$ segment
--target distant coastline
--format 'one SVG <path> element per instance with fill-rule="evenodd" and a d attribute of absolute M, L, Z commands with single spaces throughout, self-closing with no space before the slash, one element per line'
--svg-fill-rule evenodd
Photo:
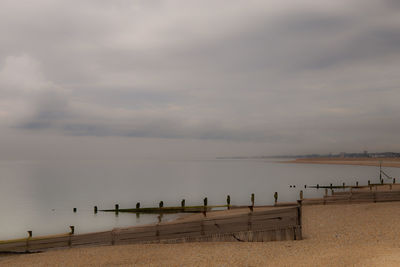
<path fill-rule="evenodd" d="M 313 164 L 324 164 L 347 165 L 372 166 L 395 167 L 400 168 L 400 152 L 375 152 L 369 153 L 368 151 L 364 151 L 360 153 L 354 152 L 350 153 L 346 152 L 342 152 L 337 154 L 328 153 L 330 154 L 314 154 L 292 155 L 259 156 L 245 156 L 223 157 L 217 157 L 217 159 L 249 159 L 274 160 L 274 162 L 283 163 Z"/>
<path fill-rule="evenodd" d="M 346 165 L 372 166 L 378 166 L 382 165 L 382 167 L 393 167 L 400 168 L 400 157 L 392 157 L 388 158 L 298 158 L 294 160 L 280 161 L 281 162 L 286 163 L 309 164 L 325 164 Z"/>
<path fill-rule="evenodd" d="M 383 160 L 400 158 L 400 152 L 373 152 L 371 153 L 367 151 L 364 151 L 360 153 L 354 152 L 343 152 L 336 154 L 328 153 L 330 154 L 295 154 L 289 155 L 257 156 L 230 156 L 218 157 L 215 159 L 313 159 L 317 159 L 326 160 L 324 159 L 340 160 L 344 159 L 347 161 L 348 159 L 353 160 L 365 159 L 376 160 Z"/>

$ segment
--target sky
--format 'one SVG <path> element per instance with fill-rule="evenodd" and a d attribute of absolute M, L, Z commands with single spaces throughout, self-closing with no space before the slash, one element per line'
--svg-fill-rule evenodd
<path fill-rule="evenodd" d="M 84 0 L 78 1 L 56 0 L 14 1 L 0 0 L 0 159 L 73 158 L 190 157 L 240 156 L 371 151 L 400 151 L 400 15 L 400 2 L 395 0 L 284 0 L 278 1 L 164 0 Z"/>

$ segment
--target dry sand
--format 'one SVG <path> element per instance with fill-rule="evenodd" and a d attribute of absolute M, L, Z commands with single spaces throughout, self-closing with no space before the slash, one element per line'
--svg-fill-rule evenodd
<path fill-rule="evenodd" d="M 131 245 L 85 248 L 64 250 L 36 254 L 12 256 L 0 258 L 0 266 L 130 266 L 264 266 L 400 266 L 400 202 L 394 203 L 374 203 L 345 205 L 307 206 L 303 207 L 303 230 L 304 240 L 300 241 L 269 242 L 263 243 L 197 243 L 175 244 Z"/>
<path fill-rule="evenodd" d="M 400 167 L 400 158 L 303 158 L 290 161 L 285 161 L 285 163 L 289 163 L 322 164 L 328 164 L 345 165 L 349 165 L 372 166 L 380 166 L 381 162 L 383 167 Z"/>

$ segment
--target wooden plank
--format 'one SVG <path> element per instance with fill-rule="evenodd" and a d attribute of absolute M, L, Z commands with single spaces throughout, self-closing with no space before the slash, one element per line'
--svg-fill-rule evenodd
<path fill-rule="evenodd" d="M 89 234 L 75 235 L 71 237 L 71 243 L 73 247 L 83 246 L 92 245 L 109 245 L 112 243 L 111 236 L 111 230 L 107 232 L 93 233 Z"/>
<path fill-rule="evenodd" d="M 295 216 L 297 213 L 297 207 L 293 207 L 289 208 L 276 211 L 270 211 L 272 212 L 265 211 L 253 212 L 251 217 L 255 218 L 259 216 L 263 216 L 266 219 L 270 218 L 274 218 L 286 216 Z M 214 222 L 220 225 L 225 223 L 226 222 L 237 222 L 239 223 L 243 221 L 246 221 L 247 219 L 248 214 L 244 215 L 240 215 L 225 217 L 209 219 L 205 219 L 204 221 L 206 224 L 209 220 L 210 221 Z"/>
<path fill-rule="evenodd" d="M 8 243 L 4 243 L 0 244 L 0 251 L 3 252 L 25 252 L 27 249 L 27 244 L 26 240 L 19 240 L 21 241 L 16 241 Z"/>

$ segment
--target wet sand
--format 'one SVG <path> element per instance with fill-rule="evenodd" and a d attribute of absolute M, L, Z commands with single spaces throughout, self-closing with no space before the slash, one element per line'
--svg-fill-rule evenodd
<path fill-rule="evenodd" d="M 347 165 L 371 166 L 380 166 L 381 162 L 383 167 L 400 167 L 400 158 L 303 158 L 299 159 L 288 161 L 283 161 L 286 163 L 312 164 L 326 164 Z"/>
<path fill-rule="evenodd" d="M 390 203 L 375 203 L 346 205 L 308 206 L 303 206 L 303 231 L 304 241 L 292 241 L 257 243 L 236 242 L 232 243 L 197 243 L 175 244 L 129 245 L 70 249 L 37 254 L 9 256 L 0 258 L 0 266 L 112 266 L 116 265 L 123 266 L 228 266 L 360 266 L 400 266 L 400 201 Z"/>

